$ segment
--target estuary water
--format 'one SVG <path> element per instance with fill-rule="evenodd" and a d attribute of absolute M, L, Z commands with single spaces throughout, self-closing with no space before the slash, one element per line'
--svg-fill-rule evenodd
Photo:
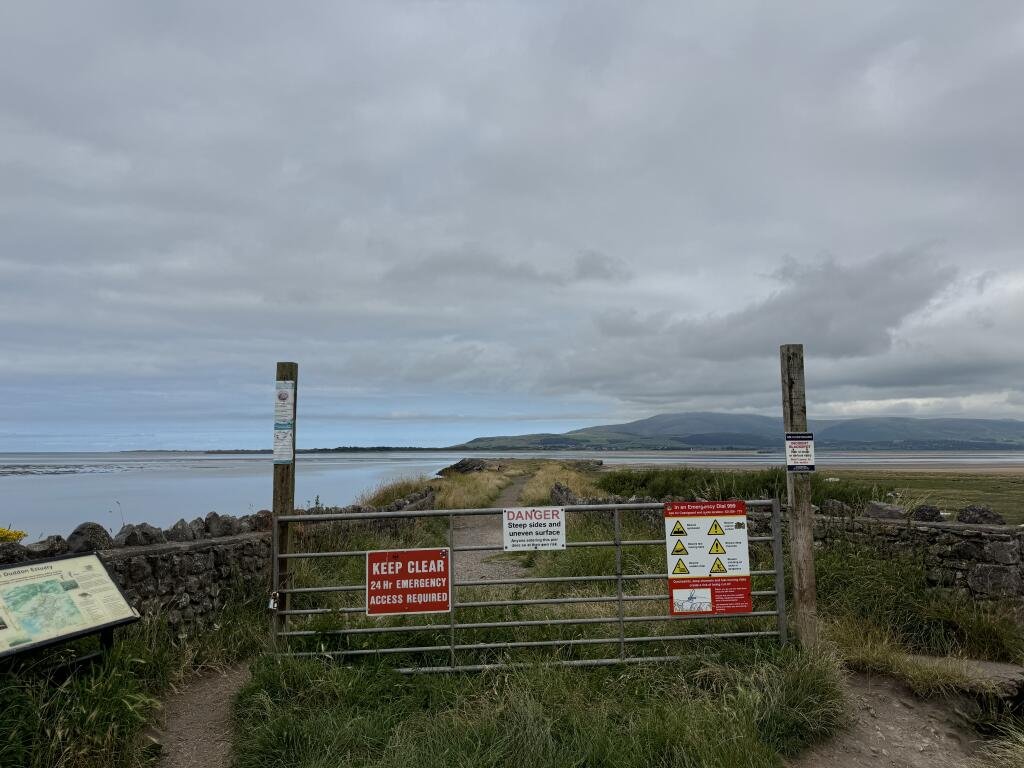
<path fill-rule="evenodd" d="M 123 523 L 148 522 L 165 528 L 180 518 L 191 519 L 213 511 L 237 516 L 272 506 L 272 462 L 269 454 L 212 454 L 177 452 L 115 453 L 0 453 L 0 524 L 28 532 L 27 542 L 52 534 L 68 535 L 79 522 L 96 521 L 116 533 Z M 296 506 L 306 507 L 319 498 L 324 505 L 346 505 L 374 486 L 401 477 L 428 476 L 468 455 L 464 453 L 434 451 L 426 452 L 339 452 L 298 455 L 296 469 Z M 478 452 L 470 455 L 487 458 L 505 456 L 602 460 L 606 464 L 684 464 L 708 466 L 780 466 L 783 455 L 751 452 L 547 452 Z M 1024 472 L 1024 453 L 965 452 L 961 453 L 922 452 L 918 453 L 839 453 L 818 455 L 820 468 L 892 465 L 933 469 L 1017 465 Z"/>

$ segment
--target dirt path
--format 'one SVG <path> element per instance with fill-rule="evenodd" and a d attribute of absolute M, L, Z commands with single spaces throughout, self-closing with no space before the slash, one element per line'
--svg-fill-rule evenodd
<path fill-rule="evenodd" d="M 500 514 L 455 518 L 455 546 L 484 545 L 498 547 L 494 550 L 459 552 L 455 558 L 455 577 L 457 581 L 476 580 L 496 580 L 526 576 L 526 570 L 517 559 L 502 556 L 502 523 Z M 513 479 L 494 502 L 493 507 L 510 507 L 517 505 L 521 492 L 532 475 L 524 475 Z"/>
<path fill-rule="evenodd" d="M 818 745 L 788 764 L 790 768 L 962 768 L 969 764 L 980 743 L 979 738 L 944 702 L 923 700 L 916 697 L 900 684 L 887 678 L 857 674 L 849 678 L 852 719 L 850 727 L 828 742 Z"/>
<path fill-rule="evenodd" d="M 248 678 L 248 667 L 243 665 L 221 673 L 215 672 L 196 679 L 166 700 L 163 721 L 158 738 L 163 747 L 158 768 L 227 768 L 230 762 L 232 732 L 231 727 L 231 704 L 237 692 Z"/>

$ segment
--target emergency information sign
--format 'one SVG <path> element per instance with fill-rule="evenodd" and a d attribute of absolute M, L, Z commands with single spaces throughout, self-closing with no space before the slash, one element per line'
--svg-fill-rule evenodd
<path fill-rule="evenodd" d="M 732 500 L 704 502 L 668 502 L 664 509 L 667 565 L 670 601 L 670 615 L 745 613 L 752 611 L 746 508 L 745 501 Z"/>
<path fill-rule="evenodd" d="M 815 472 L 815 459 L 813 433 L 808 432 L 802 433 L 794 433 L 786 432 L 785 437 L 787 472 Z"/>
<path fill-rule="evenodd" d="M 366 556 L 366 615 L 371 616 L 402 614 L 445 613 L 451 610 L 451 585 L 450 550 L 446 548 L 383 550 L 368 552 Z"/>
<path fill-rule="evenodd" d="M 565 550 L 565 510 L 561 507 L 533 507 L 503 509 L 503 551 Z"/>

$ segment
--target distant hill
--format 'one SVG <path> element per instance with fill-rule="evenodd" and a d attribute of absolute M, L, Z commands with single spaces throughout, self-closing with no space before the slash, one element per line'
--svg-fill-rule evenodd
<path fill-rule="evenodd" d="M 481 437 L 452 448 L 474 450 L 641 450 L 756 449 L 781 448 L 783 429 L 782 418 L 705 412 L 660 415 L 628 423 L 585 428 L 560 434 L 536 434 L 516 436 Z M 1006 450 L 1024 449 L 1024 421 L 1004 419 L 872 417 L 844 420 L 813 420 L 810 425 L 819 448 L 841 450 Z"/>

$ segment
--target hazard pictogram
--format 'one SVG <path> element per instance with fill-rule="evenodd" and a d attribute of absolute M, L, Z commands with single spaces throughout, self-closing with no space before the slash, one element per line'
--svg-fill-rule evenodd
<path fill-rule="evenodd" d="M 671 532 L 671 536 L 685 536 L 686 532 L 681 522 L 677 520 Z"/>
<path fill-rule="evenodd" d="M 675 567 L 672 572 L 673 575 L 685 575 L 690 573 L 682 559 L 679 559 L 677 562 Z"/>
<path fill-rule="evenodd" d="M 725 532 L 717 520 L 714 520 L 708 532 L 708 536 L 720 536 L 725 534 Z"/>
<path fill-rule="evenodd" d="M 716 574 L 727 573 L 727 570 L 725 566 L 722 562 L 720 558 L 716 558 L 710 570 L 710 574 Z"/>
<path fill-rule="evenodd" d="M 721 544 L 720 540 L 716 538 L 713 543 L 709 550 L 708 550 L 710 554 L 726 554 L 726 550 L 722 544 Z"/>
<path fill-rule="evenodd" d="M 688 551 L 681 540 L 677 540 L 672 552 L 673 555 L 685 555 L 689 554 Z"/>

